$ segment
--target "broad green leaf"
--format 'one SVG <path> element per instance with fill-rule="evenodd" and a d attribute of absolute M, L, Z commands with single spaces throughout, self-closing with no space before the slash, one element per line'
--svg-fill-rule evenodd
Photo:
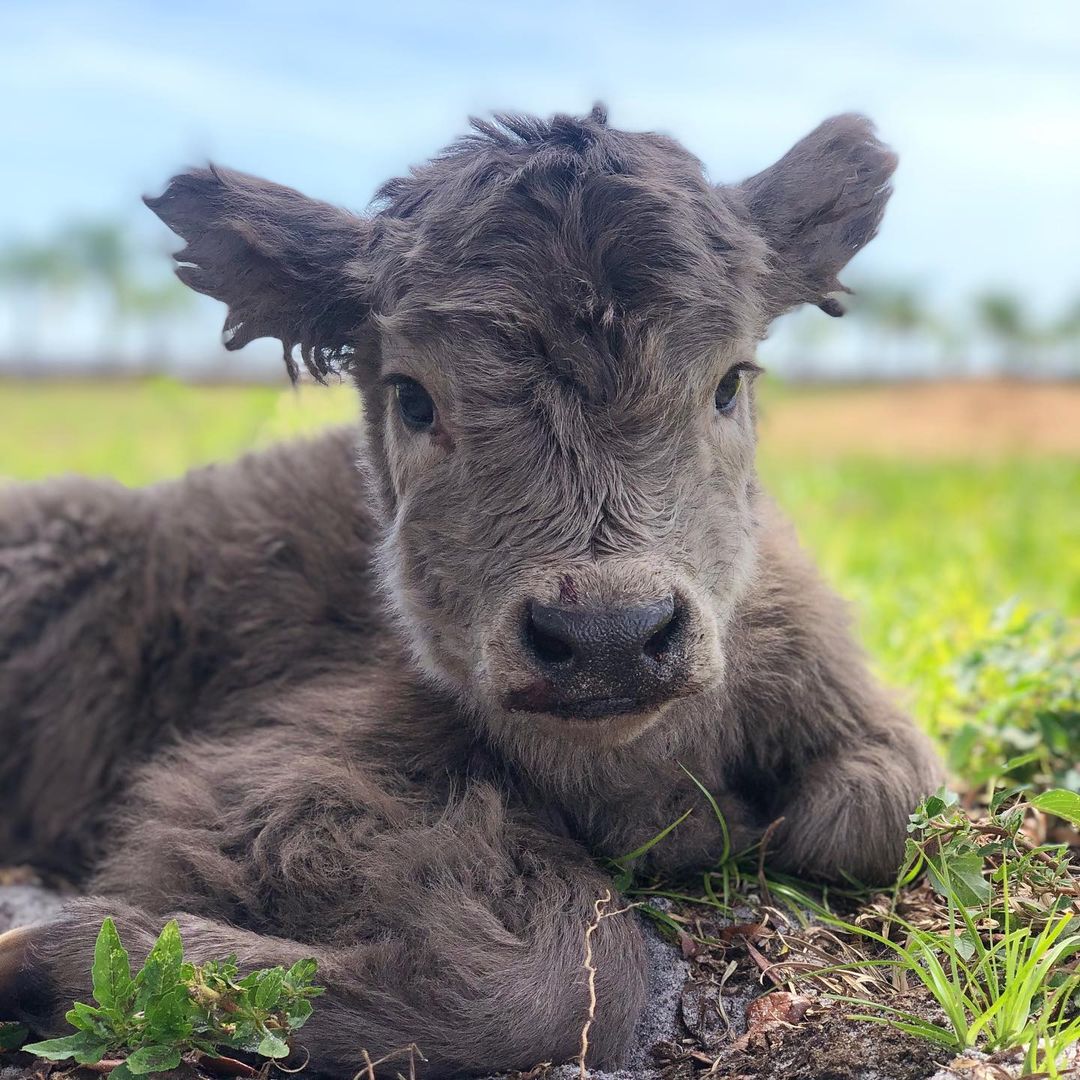
<path fill-rule="evenodd" d="M 969 961 L 976 955 L 977 949 L 977 942 L 975 938 L 966 928 L 964 931 L 954 936 L 951 945 L 955 950 L 958 956 L 965 961 Z"/>
<path fill-rule="evenodd" d="M 928 797 L 921 808 L 921 814 L 928 819 L 935 817 L 942 813 L 950 804 L 944 790 L 940 790 L 939 792 Z"/>
<path fill-rule="evenodd" d="M 998 790 L 993 796 L 990 805 L 991 812 L 996 813 L 1006 801 L 1027 790 L 1026 786 L 1020 785 L 1012 787 Z"/>
<path fill-rule="evenodd" d="M 29 1032 L 23 1025 L 12 1022 L 0 1022 L 0 1052 L 10 1051 L 19 1047 L 24 1043 L 28 1036 Z"/>
<path fill-rule="evenodd" d="M 72 1058 L 80 1064 L 95 1064 L 103 1058 L 107 1049 L 107 1044 L 88 1032 L 77 1032 L 75 1034 L 28 1044 L 23 1047 L 25 1051 L 50 1061 L 58 1061 Z"/>
<path fill-rule="evenodd" d="M 1031 805 L 1044 812 L 1059 817 L 1076 825 L 1080 825 L 1080 794 L 1063 789 L 1052 789 L 1029 798 Z"/>
<path fill-rule="evenodd" d="M 142 969 L 135 978 L 138 989 L 136 1004 L 139 1009 L 146 1009 L 154 999 L 169 992 L 179 983 L 183 965 L 183 948 L 177 923 L 174 919 L 165 926 L 148 955 Z"/>
<path fill-rule="evenodd" d="M 296 988 L 301 988 L 309 985 L 317 973 L 318 965 L 314 958 L 306 958 L 298 961 L 289 968 L 285 976 L 286 982 Z"/>
<path fill-rule="evenodd" d="M 137 1076 L 151 1073 L 168 1071 L 179 1066 L 181 1058 L 181 1051 L 173 1046 L 147 1046 L 134 1051 L 126 1060 L 127 1067 L 131 1074 Z"/>
<path fill-rule="evenodd" d="M 204 975 L 208 982 L 220 982 L 222 986 L 231 989 L 236 989 L 244 986 L 251 980 L 252 984 L 258 980 L 260 973 L 255 971 L 243 980 L 240 979 L 235 955 L 231 955 L 222 961 L 210 961 L 203 964 L 202 968 Z"/>
<path fill-rule="evenodd" d="M 109 1017 L 104 1010 L 77 1001 L 65 1016 L 66 1021 L 77 1029 L 93 1033 L 107 1039 L 112 1031 L 112 1025 Z"/>
<path fill-rule="evenodd" d="M 133 995 L 133 983 L 128 954 L 124 948 L 112 919 L 108 916 L 103 922 L 95 946 L 92 976 L 94 997 L 100 1006 L 121 1013 L 128 1009 Z"/>
<path fill-rule="evenodd" d="M 944 897 L 952 896 L 958 904 L 968 907 L 988 902 L 990 895 L 990 885 L 983 876 L 984 860 L 978 852 L 972 851 L 955 854 L 940 854 L 928 864 L 928 873 L 933 887 Z"/>
<path fill-rule="evenodd" d="M 258 1045 L 257 1051 L 261 1056 L 274 1059 L 279 1059 L 287 1057 L 289 1053 L 289 1047 L 283 1039 L 273 1032 L 266 1032 Z"/>
<path fill-rule="evenodd" d="M 110 1080 L 133 1080 L 134 1075 L 128 1067 L 126 1062 L 123 1062 L 113 1069 L 108 1075 Z"/>
<path fill-rule="evenodd" d="M 239 1024 L 233 1034 L 222 1040 L 222 1044 L 247 1053 L 257 1053 L 263 1034 L 249 1025 Z"/>
<path fill-rule="evenodd" d="M 286 1007 L 285 1013 L 290 1030 L 298 1030 L 307 1020 L 313 1012 L 313 1005 L 305 998 L 297 998 Z"/>
<path fill-rule="evenodd" d="M 256 1008 L 272 1011 L 277 1007 L 284 986 L 284 972 L 279 967 L 265 972 L 256 989 L 254 1001 Z"/>
<path fill-rule="evenodd" d="M 162 1042 L 173 1042 L 187 1038 L 191 1033 L 193 1025 L 192 1019 L 193 1005 L 188 986 L 179 983 L 167 991 L 150 1000 L 145 1006 L 145 1016 L 147 1027 L 147 1037 Z"/>

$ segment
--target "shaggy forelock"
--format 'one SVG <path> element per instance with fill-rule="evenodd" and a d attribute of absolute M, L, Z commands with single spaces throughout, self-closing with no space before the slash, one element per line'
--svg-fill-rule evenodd
<path fill-rule="evenodd" d="M 473 131 L 426 164 L 382 186 L 376 198 L 376 285 L 383 322 L 416 335 L 435 325 L 481 323 L 572 380 L 583 359 L 568 358 L 567 342 L 585 343 L 589 361 L 608 365 L 625 363 L 629 344 L 656 325 L 679 331 L 687 348 L 704 347 L 722 337 L 756 335 L 762 322 L 756 287 L 765 267 L 765 244 L 719 190 L 707 182 L 700 161 L 665 135 L 629 133 L 611 129 L 601 106 L 582 118 L 559 115 L 548 120 L 510 115 L 472 122 Z"/>
<path fill-rule="evenodd" d="M 524 351 L 569 383 L 604 386 L 617 371 L 641 363 L 633 342 L 658 329 L 675 345 L 660 351 L 660 364 L 687 360 L 712 345 L 745 352 L 771 320 L 802 303 L 813 303 L 832 316 L 844 313 L 834 294 L 845 290 L 837 274 L 876 233 L 897 161 L 865 118 L 849 113 L 826 120 L 772 165 L 737 185 L 710 185 L 697 159 L 666 136 L 613 130 L 599 107 L 583 118 L 558 115 L 549 120 L 509 115 L 473 122 L 473 131 L 427 164 L 381 187 L 370 214 L 362 217 L 262 179 L 215 166 L 179 173 L 149 205 L 187 244 L 176 256 L 182 281 L 226 304 L 225 347 L 234 350 L 261 336 L 280 339 L 290 376 L 297 376 L 294 348 L 315 378 L 364 367 L 388 332 L 461 342 L 468 330 L 504 336 L 510 353 Z"/>

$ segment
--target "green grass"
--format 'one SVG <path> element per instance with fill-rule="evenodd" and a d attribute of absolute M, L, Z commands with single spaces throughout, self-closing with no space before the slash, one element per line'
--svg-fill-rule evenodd
<path fill-rule="evenodd" d="M 1071 963 L 1080 953 L 1080 925 L 1073 902 L 1074 886 L 1068 852 L 1060 845 L 1034 845 L 1021 830 L 1029 804 L 1015 801 L 1015 793 L 1001 792 L 993 799 L 986 818 L 974 821 L 941 793 L 931 797 L 912 815 L 907 856 L 897 878 L 891 909 L 878 913 L 880 932 L 865 923 L 843 920 L 802 892 L 792 891 L 796 907 L 811 911 L 827 928 L 877 947 L 880 955 L 806 972 L 809 981 L 840 972 L 887 968 L 893 987 L 908 981 L 939 1007 L 940 1020 L 878 998 L 834 994 L 835 999 L 861 1009 L 851 1018 L 886 1023 L 957 1053 L 976 1048 L 991 1053 L 1023 1048 L 1025 1076 L 1037 1073 L 1057 1077 L 1059 1057 L 1080 1038 L 1080 976 Z M 921 926 L 899 914 L 902 891 L 925 871 L 937 897 L 936 907 L 921 904 Z M 1040 809 L 1047 801 L 1071 821 L 1080 823 L 1080 795 L 1065 790 L 1032 798 L 1030 805 Z"/>
<path fill-rule="evenodd" d="M 827 577 L 853 602 L 861 635 L 887 681 L 903 690 L 909 704 L 929 726 L 949 728 L 958 722 L 952 665 L 993 631 L 995 611 L 1012 598 L 1024 609 L 1049 610 L 1073 619 L 1080 614 L 1080 461 L 1045 459 L 921 462 L 846 459 L 797 461 L 772 458 L 765 447 L 761 458 L 764 481 L 793 518 L 806 545 L 813 551 Z"/>
<path fill-rule="evenodd" d="M 713 867 L 704 873 L 700 888 L 687 879 L 678 892 L 664 882 L 635 881 L 633 862 L 682 824 L 690 810 L 633 852 L 614 861 L 615 883 L 642 912 L 682 943 L 717 951 L 718 962 L 728 964 L 730 943 L 711 937 L 692 910 L 712 909 L 726 920 L 742 916 L 732 902 L 770 905 L 756 928 L 773 947 L 764 960 L 776 985 L 801 986 L 859 1010 L 848 1019 L 889 1024 L 956 1054 L 975 1049 L 989 1053 L 1021 1050 L 1025 1074 L 1057 1077 L 1064 1053 L 1080 1039 L 1080 934 L 1074 865 L 1065 844 L 1037 843 L 1024 831 L 1033 813 L 1050 813 L 1080 826 L 1080 793 L 1055 789 L 1025 797 L 1020 788 L 999 790 L 990 800 L 984 815 L 969 813 L 945 789 L 925 799 L 910 817 L 905 857 L 890 891 L 852 884 L 825 889 L 758 866 L 755 849 L 733 852 L 720 806 L 707 788 L 689 773 L 722 824 L 725 841 Z M 675 910 L 663 911 L 648 902 L 659 897 L 675 902 Z M 839 946 L 839 955 L 827 963 L 828 949 Z M 837 992 L 836 975 L 851 991 Z M 848 914 L 838 915 L 836 900 Z"/>
<path fill-rule="evenodd" d="M 1072 618 L 1080 615 L 1080 460 L 1027 458 L 929 462 L 771 453 L 767 441 L 760 456 L 764 480 L 790 514 L 829 578 L 853 603 L 861 634 L 884 678 L 899 689 L 926 727 L 947 732 L 964 721 L 956 695 L 955 665 L 991 631 L 995 611 L 1010 598 L 1018 598 L 1021 611 L 1044 609 Z M 183 470 L 355 417 L 357 403 L 348 388 L 291 390 L 277 386 L 186 386 L 162 378 L 136 382 L 0 382 L 0 477 L 32 480 L 67 471 L 114 477 L 128 484 L 143 484 L 179 475 Z M 774 386 L 766 391 L 787 402 L 803 391 Z"/>
<path fill-rule="evenodd" d="M 157 377 L 146 381 L 46 382 L 0 381 L 0 478 L 35 480 L 70 471 L 115 478 L 129 485 L 140 485 L 178 476 L 191 467 L 234 457 L 244 451 L 336 423 L 348 422 L 356 416 L 355 395 L 344 386 L 328 390 L 307 385 L 296 391 L 279 386 L 192 386 Z"/>

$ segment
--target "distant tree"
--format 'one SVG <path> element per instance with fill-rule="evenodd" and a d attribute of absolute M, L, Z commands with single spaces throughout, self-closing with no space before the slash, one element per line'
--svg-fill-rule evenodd
<path fill-rule="evenodd" d="M 81 293 L 93 299 L 100 317 L 101 336 L 98 348 L 100 362 L 113 365 L 124 351 L 134 329 L 136 348 L 147 363 L 158 367 L 168 359 L 171 323 L 195 300 L 193 294 L 170 275 L 166 278 L 148 273 L 130 233 L 120 222 L 109 220 L 80 221 L 61 228 L 47 242 L 15 243 L 0 249 L 0 290 L 11 298 L 12 317 L 17 329 L 15 346 L 22 362 L 38 355 L 41 329 L 54 321 L 45 309 L 63 295 Z"/>
<path fill-rule="evenodd" d="M 101 220 L 74 223 L 61 233 L 60 242 L 66 246 L 75 265 L 79 268 L 83 282 L 90 288 L 98 291 L 105 301 L 101 347 L 102 359 L 107 362 L 113 358 L 125 325 L 133 311 L 133 300 L 137 286 L 137 278 L 133 268 L 134 255 L 128 234 L 123 225 L 115 221 Z"/>
<path fill-rule="evenodd" d="M 1063 348 L 1066 359 L 1067 373 L 1072 376 L 1080 376 L 1080 298 L 1076 298 L 1066 309 L 1059 318 L 1054 327 L 1054 335 L 1056 340 Z"/>
<path fill-rule="evenodd" d="M 195 298 L 193 293 L 176 278 L 170 276 L 155 282 L 136 280 L 129 284 L 124 302 L 126 311 L 136 318 L 143 327 L 144 335 L 140 344 L 146 366 L 156 368 L 167 366 L 171 358 L 170 329 L 174 320 L 192 307 Z"/>
<path fill-rule="evenodd" d="M 46 309 L 59 297 L 77 286 L 81 274 L 64 245 L 51 242 L 12 243 L 0 252 L 0 282 L 11 296 L 13 321 L 16 327 L 14 345 L 19 363 L 31 360 L 39 356 L 39 333 L 47 323 Z"/>
<path fill-rule="evenodd" d="M 934 343 L 938 372 L 943 375 L 959 375 L 970 369 L 971 351 L 970 335 L 949 314 L 932 313 L 927 316 L 925 331 Z"/>
<path fill-rule="evenodd" d="M 1030 370 L 1034 351 L 1034 333 L 1021 298 L 1015 294 L 1002 291 L 992 291 L 976 296 L 974 303 L 976 317 L 981 328 L 996 349 L 998 370 L 1011 375 L 1020 375 Z"/>
<path fill-rule="evenodd" d="M 912 334 L 924 325 L 926 319 L 921 296 L 916 290 L 907 286 L 895 285 L 877 292 L 876 301 L 872 309 L 880 323 L 898 335 L 904 336 Z"/>
<path fill-rule="evenodd" d="M 867 362 L 872 365 L 882 366 L 892 374 L 903 374 L 911 362 L 910 353 L 912 343 L 919 333 L 928 329 L 930 320 L 920 292 L 907 284 L 876 281 L 861 283 L 856 289 L 852 305 L 853 313 L 865 323 L 872 333 Z"/>

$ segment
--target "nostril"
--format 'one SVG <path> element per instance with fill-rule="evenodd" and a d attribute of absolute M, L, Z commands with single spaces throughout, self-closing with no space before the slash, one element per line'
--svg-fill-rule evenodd
<path fill-rule="evenodd" d="M 678 635 L 682 620 L 682 608 L 672 601 L 670 613 L 664 622 L 655 630 L 642 647 L 644 654 L 654 661 L 660 662 L 669 650 L 672 643 Z"/>
<path fill-rule="evenodd" d="M 642 664 L 666 664 L 677 635 L 683 634 L 683 612 L 673 595 L 650 603 L 622 607 L 582 608 L 562 605 L 551 606 L 533 601 L 526 608 L 523 626 L 523 646 L 535 661 L 547 668 L 558 668 L 564 675 L 571 671 L 612 674 L 620 665 L 625 673 L 641 668 Z"/>
<path fill-rule="evenodd" d="M 555 632 L 553 627 L 544 628 L 537 619 L 534 609 L 530 607 L 526 617 L 525 634 L 526 643 L 531 652 L 543 663 L 551 665 L 564 663 L 573 658 L 574 651 L 570 643 Z"/>

